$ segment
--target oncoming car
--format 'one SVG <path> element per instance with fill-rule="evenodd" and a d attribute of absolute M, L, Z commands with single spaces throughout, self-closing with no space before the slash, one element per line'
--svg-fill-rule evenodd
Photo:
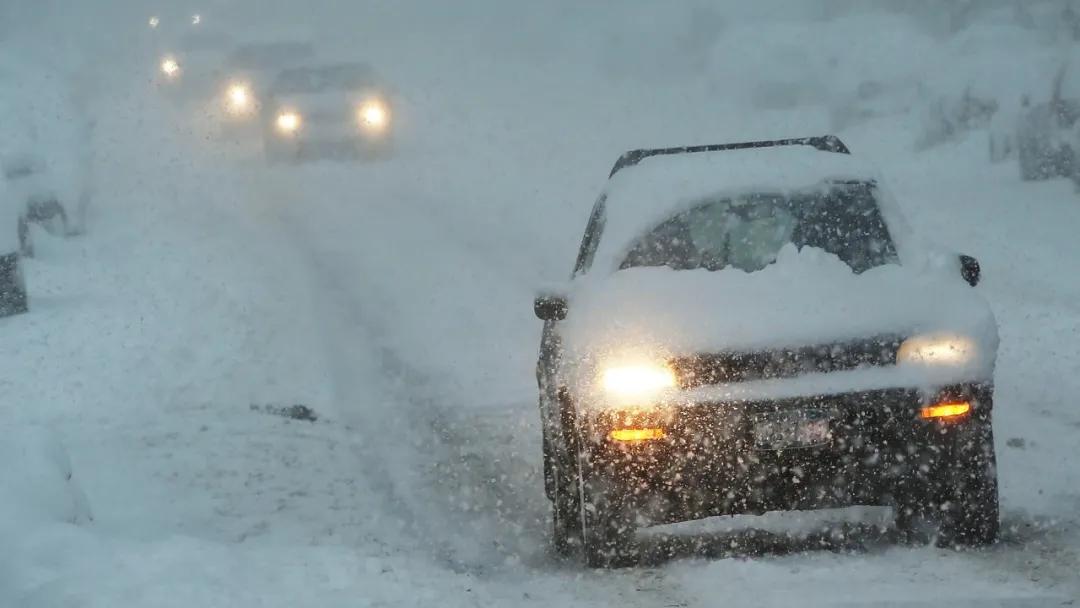
<path fill-rule="evenodd" d="M 159 90 L 167 97 L 178 100 L 190 100 L 210 97 L 222 71 L 222 58 L 232 46 L 232 37 L 226 32 L 213 29 L 199 28 L 185 32 L 161 45 L 157 55 L 155 69 L 156 74 L 155 82 Z"/>
<path fill-rule="evenodd" d="M 393 115 L 387 87 L 380 82 L 371 68 L 363 63 L 343 63 L 332 65 L 284 69 L 272 83 L 262 106 L 262 117 L 265 149 L 268 160 L 297 160 L 309 154 L 358 156 L 367 158 L 383 156 L 391 150 Z"/>
<path fill-rule="evenodd" d="M 898 531 L 914 538 L 929 525 L 939 528 L 939 541 L 949 545 L 993 543 L 998 533 L 997 477 L 991 420 L 998 327 L 988 305 L 973 288 L 981 275 L 977 261 L 927 244 L 912 233 L 873 170 L 851 155 L 839 138 L 827 137 L 628 152 L 620 158 L 590 216 L 571 279 L 566 286 L 536 297 L 535 314 L 545 322 L 538 365 L 546 494 L 553 504 L 554 546 L 562 553 L 579 546 L 589 566 L 616 565 L 634 558 L 637 528 L 721 515 L 872 505 L 892 507 Z"/>
<path fill-rule="evenodd" d="M 258 128 L 260 109 L 271 80 L 277 71 L 308 62 L 315 56 L 315 49 L 310 43 L 296 41 L 268 41 L 264 42 L 249 42 L 241 45 L 228 54 L 224 60 L 217 86 L 217 90 L 207 114 L 216 117 L 224 134 L 232 134 L 251 128 Z"/>

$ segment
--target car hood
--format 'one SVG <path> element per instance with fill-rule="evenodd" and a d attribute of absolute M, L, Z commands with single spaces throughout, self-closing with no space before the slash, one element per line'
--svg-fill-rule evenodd
<path fill-rule="evenodd" d="M 753 274 L 730 268 L 719 271 L 640 268 L 623 270 L 606 277 L 581 280 L 570 296 L 568 316 L 561 331 L 564 347 L 571 357 L 593 358 L 627 350 L 674 355 L 731 352 L 757 352 L 779 348 L 825 345 L 880 336 L 905 337 L 929 334 L 963 335 L 975 341 L 982 358 L 977 364 L 983 374 L 992 372 L 998 339 L 995 319 L 985 299 L 955 276 L 944 276 L 940 271 L 917 271 L 894 264 L 875 268 L 858 275 L 834 255 L 809 247 L 797 250 L 791 244 L 783 249 L 775 263 Z"/>

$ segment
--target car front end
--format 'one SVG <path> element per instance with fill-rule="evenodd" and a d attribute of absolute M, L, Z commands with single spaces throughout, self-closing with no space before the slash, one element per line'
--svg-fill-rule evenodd
<path fill-rule="evenodd" d="M 354 99 L 332 99 L 308 98 L 277 99 L 265 117 L 268 154 L 272 156 L 299 158 L 303 156 L 349 156 L 374 157 L 386 153 L 392 145 L 393 126 L 390 102 L 380 95 L 364 95 Z"/>
<path fill-rule="evenodd" d="M 976 375 L 965 381 L 951 382 L 912 370 L 904 346 L 912 341 L 890 336 L 803 348 L 673 357 L 651 365 L 613 366 L 602 370 L 595 390 L 560 392 L 563 407 L 580 415 L 580 447 L 591 472 L 615 488 L 639 524 L 655 525 L 719 515 L 871 505 L 909 506 L 933 493 L 929 480 L 939 479 L 961 450 L 982 450 L 978 436 L 989 428 L 993 401 L 993 380 Z"/>

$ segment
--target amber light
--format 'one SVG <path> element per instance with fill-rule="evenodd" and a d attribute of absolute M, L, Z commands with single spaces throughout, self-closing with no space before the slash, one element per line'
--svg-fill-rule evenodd
<path fill-rule="evenodd" d="M 612 430 L 608 436 L 614 441 L 627 442 L 635 442 L 662 439 L 666 437 L 666 432 L 661 428 L 624 428 Z"/>
<path fill-rule="evenodd" d="M 927 420 L 935 419 L 944 420 L 955 419 L 969 414 L 971 410 L 971 405 L 967 402 L 955 402 L 951 403 L 942 403 L 927 407 L 922 408 L 920 412 L 920 418 Z"/>

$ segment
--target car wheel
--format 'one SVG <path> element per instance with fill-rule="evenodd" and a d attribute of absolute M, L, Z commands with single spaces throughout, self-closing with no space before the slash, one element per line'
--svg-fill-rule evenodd
<path fill-rule="evenodd" d="M 24 278 L 21 271 L 18 254 L 12 253 L 0 257 L 0 317 L 28 312 L 28 297 Z"/>
<path fill-rule="evenodd" d="M 999 501 L 995 451 L 991 426 L 988 419 L 976 423 L 970 435 L 955 446 L 951 465 L 942 472 L 940 490 L 942 522 L 939 544 L 946 546 L 984 546 L 997 541 L 1000 525 Z"/>
<path fill-rule="evenodd" d="M 580 520 L 582 549 L 585 563 L 589 568 L 607 568 L 631 565 L 638 559 L 637 550 L 634 544 L 635 525 L 624 503 L 624 498 L 614 484 L 595 473 L 590 472 L 582 457 L 578 460 L 578 488 L 580 495 Z"/>

